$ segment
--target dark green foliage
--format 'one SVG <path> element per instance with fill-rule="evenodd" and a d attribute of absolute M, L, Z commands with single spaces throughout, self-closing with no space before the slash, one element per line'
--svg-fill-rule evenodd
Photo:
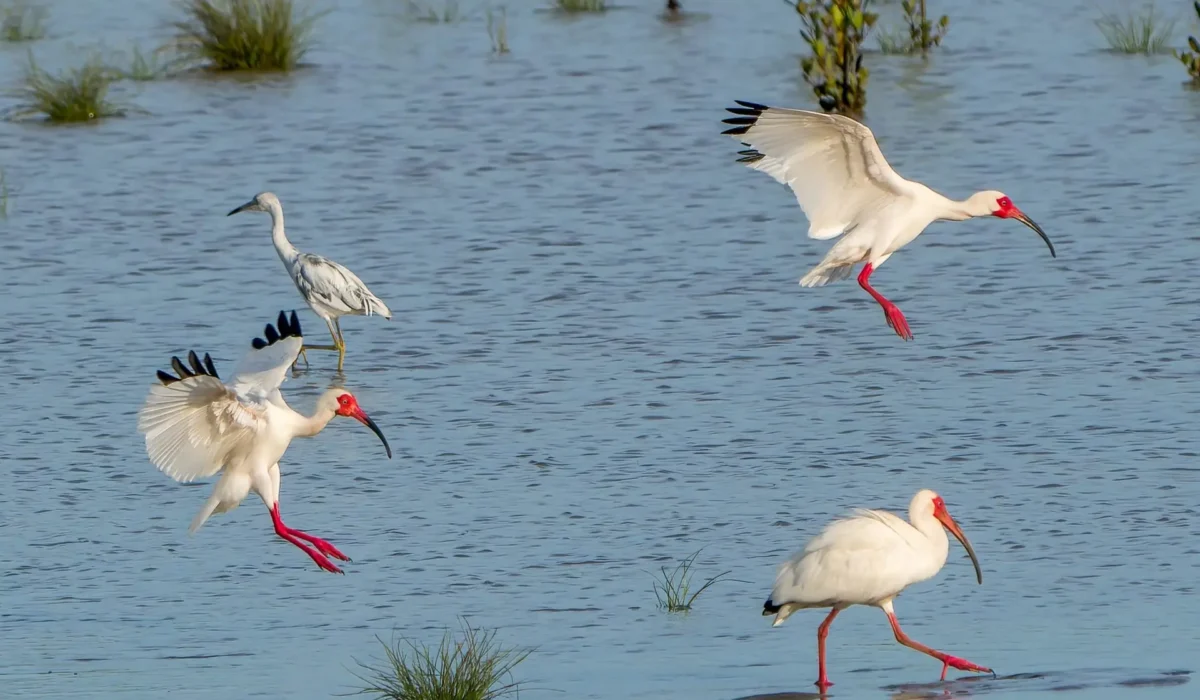
<path fill-rule="evenodd" d="M 263 71 L 288 71 L 295 68 L 309 47 L 312 26 L 321 15 L 297 15 L 292 0 L 185 0 L 183 5 L 184 19 L 173 23 L 177 35 L 171 47 L 178 53 L 181 64 L 201 66 L 218 71 L 252 70 Z"/>
<path fill-rule="evenodd" d="M 867 69 L 862 65 L 863 47 L 866 36 L 877 20 L 877 15 L 866 10 L 871 0 L 787 0 L 802 19 L 801 34 L 811 51 L 811 55 L 802 59 L 801 64 L 806 80 L 812 87 L 822 109 L 827 112 L 835 112 L 856 118 L 861 118 L 866 102 Z"/>
<path fill-rule="evenodd" d="M 359 678 L 368 685 L 358 693 L 373 695 L 379 700 L 493 700 L 516 692 L 517 684 L 511 681 L 511 671 L 528 656 L 529 652 L 503 648 L 494 642 L 494 632 L 484 634 L 464 623 L 461 641 L 456 641 L 450 632 L 446 632 L 440 644 L 435 648 L 403 640 L 389 644 L 379 640 L 385 649 L 386 665 L 379 668 L 360 664 L 370 675 Z"/>
<path fill-rule="evenodd" d="M 902 0 L 902 8 L 907 28 L 907 35 L 887 33 L 880 33 L 880 48 L 885 53 L 906 54 L 919 53 L 926 55 L 929 49 L 940 44 L 948 30 L 949 18 L 945 14 L 935 23 L 929 20 L 926 13 L 926 0 Z"/>
<path fill-rule="evenodd" d="M 1200 86 L 1200 43 L 1195 36 L 1189 36 L 1187 42 L 1189 50 L 1179 51 L 1174 52 L 1176 57 L 1181 61 L 1188 73 L 1194 85 Z M 1199 20 L 1200 18 L 1200 0 L 1196 0 L 1193 6 Z"/>
<path fill-rule="evenodd" d="M 109 102 L 106 98 L 109 87 L 117 76 L 99 57 L 90 58 L 83 66 L 55 75 L 40 68 L 30 54 L 22 82 L 15 94 L 22 102 L 6 114 L 11 119 L 25 119 L 40 116 L 53 123 L 72 123 L 125 115 L 125 110 Z"/>

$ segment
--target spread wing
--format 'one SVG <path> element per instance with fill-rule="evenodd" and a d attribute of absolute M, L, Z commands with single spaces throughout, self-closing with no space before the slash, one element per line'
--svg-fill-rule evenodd
<path fill-rule="evenodd" d="M 147 454 L 154 465 L 176 481 L 187 482 L 215 475 L 226 467 L 231 456 L 246 451 L 264 427 L 268 403 L 282 404 L 279 388 L 302 346 L 301 330 L 294 311 L 289 319 L 282 311 L 277 322 L 278 330 L 268 323 L 263 338 L 254 338 L 251 352 L 243 359 L 234 378 L 228 383 L 222 383 L 209 354 L 201 360 L 194 351 L 188 353 L 188 366 L 177 357 L 172 358 L 173 374 L 160 370 L 157 374 L 160 384 L 153 385 L 139 414 L 138 428 L 145 436 Z"/>
<path fill-rule="evenodd" d="M 281 403 L 279 388 L 303 347 L 302 329 L 294 310 L 289 317 L 281 310 L 275 326 L 266 324 L 263 338 L 255 338 L 252 342 L 252 349 L 241 360 L 229 385 L 243 402 L 264 407 L 266 402 Z"/>
<path fill-rule="evenodd" d="M 232 388 L 221 382 L 209 354 L 201 362 L 194 351 L 188 354 L 189 368 L 177 357 L 172 357 L 172 366 L 178 376 L 159 370 L 158 376 L 160 384 L 152 386 L 145 402 L 138 415 L 138 428 L 145 436 L 147 454 L 154 465 L 176 481 L 187 482 L 217 474 L 225 466 L 230 454 L 247 445 L 264 425 L 262 408 L 242 403 Z"/>
<path fill-rule="evenodd" d="M 869 128 L 847 117 L 801 110 L 777 108 L 737 100 L 740 106 L 727 110 L 740 116 L 723 120 L 736 126 L 723 132 L 740 140 L 751 149 L 742 151 L 739 161 L 768 174 L 791 188 L 810 223 L 809 236 L 818 240 L 837 237 L 874 212 L 890 203 L 895 197 L 909 195 L 908 181 L 898 175 L 887 162 Z"/>
<path fill-rule="evenodd" d="M 320 256 L 311 254 L 300 254 L 291 270 L 294 281 L 306 300 L 315 300 L 328 307 L 343 314 L 381 315 L 390 319 L 391 313 L 386 304 L 371 292 L 363 281 L 344 266 Z"/>

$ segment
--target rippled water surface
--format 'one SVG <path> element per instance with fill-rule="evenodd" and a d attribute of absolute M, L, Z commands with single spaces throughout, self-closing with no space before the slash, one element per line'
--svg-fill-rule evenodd
<path fill-rule="evenodd" d="M 0 124 L 0 153 L 10 190 L 9 217 L 0 226 L 4 430 L 0 438 L 0 685 L 20 698 L 322 698 L 354 689 L 354 660 L 378 655 L 377 634 L 433 641 L 460 616 L 534 652 L 518 672 L 526 698 L 732 698 L 813 690 L 817 612 L 798 614 L 777 630 L 758 614 L 778 564 L 829 519 L 855 505 L 903 509 L 916 488 L 938 488 L 978 549 L 986 574 L 980 587 L 957 544 L 942 575 L 905 592 L 896 611 L 915 639 L 996 668 L 1001 678 L 936 684 L 938 663 L 896 644 L 880 611 L 857 607 L 839 618 L 829 639 L 834 696 L 846 698 L 1005 697 L 1189 698 L 1199 653 L 1200 497 L 1197 360 L 1200 94 L 1185 91 L 1174 60 L 1118 57 L 1101 50 L 1093 2 L 953 3 L 948 41 L 930 62 L 872 55 L 868 121 L 900 173 L 960 198 L 985 187 L 1005 190 L 1057 243 L 1057 260 L 1027 228 L 997 220 L 937 225 L 872 278 L 906 311 L 917 340 L 902 344 L 854 282 L 803 290 L 796 280 L 823 255 L 786 188 L 733 162 L 737 144 L 719 134 L 723 108 L 736 98 L 803 107 L 812 103 L 799 77 L 797 22 L 778 1 L 684 0 L 694 21 L 663 24 L 657 2 L 639 2 L 600 17 L 566 19 L 517 1 L 508 6 L 511 55 L 491 56 L 482 11 L 453 26 L 405 23 L 396 1 L 348 0 L 322 19 L 308 68 L 288 77 L 249 80 L 190 77 L 117 90 L 149 114 L 78 128 Z M 149 465 L 134 420 L 155 371 L 181 350 L 210 351 L 225 373 L 279 308 L 303 307 L 271 247 L 265 214 L 223 215 L 264 188 L 281 195 L 295 245 L 345 262 L 393 307 L 396 319 L 348 318 L 346 382 L 397 448 L 390 462 L 369 432 L 345 420 L 286 454 L 281 505 L 289 524 L 329 538 L 354 559 L 343 577 L 325 574 L 276 536 L 254 497 L 189 538 L 185 528 L 211 486 L 176 484 Z M 51 2 L 51 37 L 32 46 L 43 65 L 68 66 L 99 40 L 112 50 L 161 41 L 171 7 L 149 0 L 85 3 Z M 700 549 L 699 575 L 733 571 L 685 617 L 656 611 L 649 572 Z M 284 385 L 291 404 L 306 409 L 334 377 L 329 353 L 310 353 L 314 368 Z M 0 47 L 0 78 L 10 85 L 20 73 L 25 46 Z M 321 323 L 304 309 L 301 319 L 318 338 Z"/>

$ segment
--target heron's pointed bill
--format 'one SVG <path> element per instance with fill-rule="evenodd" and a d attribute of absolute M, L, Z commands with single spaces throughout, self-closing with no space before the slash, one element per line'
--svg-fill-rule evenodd
<path fill-rule="evenodd" d="M 943 525 L 948 530 L 961 542 L 971 559 L 974 566 L 977 577 L 978 583 L 982 585 L 982 575 L 981 568 L 973 548 L 956 522 L 943 507 L 936 507 L 934 513 L 934 517 L 938 519 Z"/>
<path fill-rule="evenodd" d="M 249 209 L 257 203 L 253 200 L 252 200 L 234 209 L 227 214 L 228 217 L 233 215 Z"/>
<path fill-rule="evenodd" d="M 366 426 L 378 436 L 385 448 L 386 453 L 389 459 L 392 458 L 392 452 L 387 440 L 380 429 L 375 422 L 360 409 L 356 406 L 354 412 L 349 415 L 354 418 Z"/>
<path fill-rule="evenodd" d="M 1047 245 L 1053 257 L 1057 256 L 1053 245 L 1046 233 L 1042 230 L 1038 224 L 1018 209 L 1014 207 L 1010 218 L 1014 218 L 1032 229 L 1038 234 Z"/>

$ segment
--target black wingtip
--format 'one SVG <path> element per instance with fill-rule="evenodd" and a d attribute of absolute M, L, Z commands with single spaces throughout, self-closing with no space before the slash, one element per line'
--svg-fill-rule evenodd
<path fill-rule="evenodd" d="M 726 124 L 737 125 L 753 125 L 757 120 L 758 116 L 740 116 L 738 117 L 734 117 L 723 119 L 722 122 Z"/>
<path fill-rule="evenodd" d="M 214 365 L 210 355 L 206 353 L 202 362 L 195 351 L 189 351 L 187 357 L 190 368 L 185 366 L 178 357 L 172 357 L 171 368 L 176 372 L 175 376 L 163 370 L 157 370 L 156 376 L 162 384 L 169 385 L 196 376 L 211 376 L 219 379 Z"/>
<path fill-rule="evenodd" d="M 743 107 L 761 112 L 770 109 L 767 105 L 746 101 L 739 100 L 735 100 L 735 103 Z"/>
<path fill-rule="evenodd" d="M 275 324 L 267 324 L 264 329 L 264 339 L 255 337 L 252 341 L 252 347 L 258 350 L 290 337 L 302 337 L 300 325 L 294 309 L 289 316 L 284 310 L 280 312 Z"/>
<path fill-rule="evenodd" d="M 774 604 L 769 597 L 764 604 L 762 616 L 766 616 L 775 614 L 779 612 L 782 607 Z"/>
<path fill-rule="evenodd" d="M 741 107 L 734 107 L 726 108 L 726 111 L 739 116 L 724 119 L 723 123 L 735 126 L 724 131 L 721 134 L 734 136 L 745 134 L 754 125 L 765 110 L 769 109 L 766 105 L 746 101 L 734 100 Z"/>

